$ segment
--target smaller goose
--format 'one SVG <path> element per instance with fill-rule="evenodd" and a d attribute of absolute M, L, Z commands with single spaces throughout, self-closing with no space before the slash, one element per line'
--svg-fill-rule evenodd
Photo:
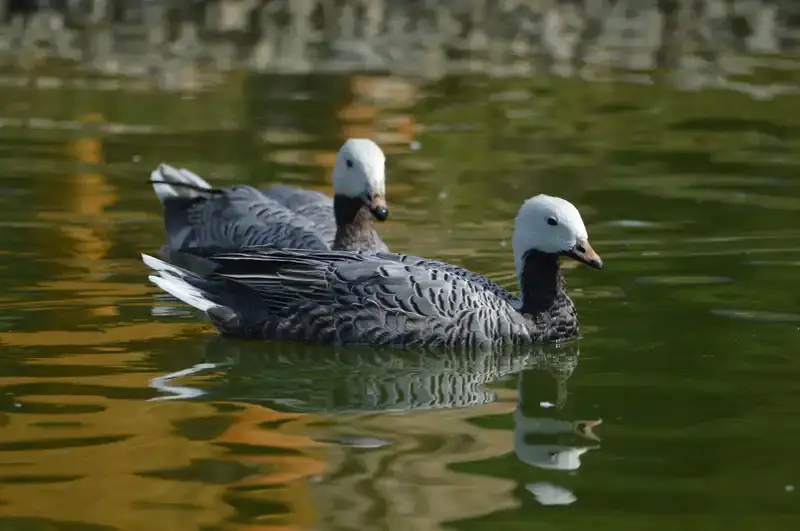
<path fill-rule="evenodd" d="M 338 153 L 333 172 L 334 199 L 322 193 L 288 186 L 278 185 L 262 190 L 265 195 L 301 216 L 314 221 L 316 230 L 328 241 L 331 248 L 337 250 L 362 250 L 389 251 L 374 229 L 372 220 L 385 221 L 389 215 L 385 199 L 385 155 L 376 143 L 368 139 L 348 139 Z"/>
<path fill-rule="evenodd" d="M 517 298 L 484 277 L 442 262 L 397 254 L 265 248 L 255 248 L 219 253 L 210 249 L 187 253 L 173 252 L 173 265 L 144 254 L 143 261 L 154 271 L 148 278 L 171 295 L 205 312 L 222 335 L 252 338 L 289 340 L 345 345 L 421 346 L 488 349 L 496 345 L 520 345 L 574 338 L 578 333 L 577 309 L 565 291 L 558 257 L 564 255 L 600 270 L 604 264 L 588 243 L 588 235 L 578 210 L 566 200 L 541 194 L 524 202 L 517 216 L 512 240 L 520 294 Z"/>
<path fill-rule="evenodd" d="M 236 185 L 226 188 L 214 188 L 204 179 L 190 171 L 162 164 L 150 174 L 152 186 L 164 209 L 164 219 L 170 247 L 176 249 L 207 247 L 234 249 L 258 245 L 317 250 L 389 251 L 387 247 L 375 230 L 372 218 L 383 221 L 389 218 L 385 197 L 385 157 L 379 146 L 370 139 L 348 139 L 337 154 L 333 176 L 334 198 L 316 192 L 283 186 L 273 187 L 264 192 L 247 185 Z"/>

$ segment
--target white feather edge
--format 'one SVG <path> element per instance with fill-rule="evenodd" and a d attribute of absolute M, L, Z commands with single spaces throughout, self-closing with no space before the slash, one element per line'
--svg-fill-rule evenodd
<path fill-rule="evenodd" d="M 155 272 L 148 277 L 151 282 L 166 292 L 185 303 L 193 307 L 202 311 L 206 311 L 212 308 L 219 307 L 220 305 L 207 299 L 204 293 L 182 279 L 188 272 L 170 265 L 158 259 L 142 253 L 143 262 Z"/>
<path fill-rule="evenodd" d="M 182 269 L 164 262 L 164 261 L 147 254 L 142 253 L 141 256 L 143 261 L 148 267 L 157 272 L 166 271 L 179 276 L 183 276 L 189 273 L 187 271 Z"/>
<path fill-rule="evenodd" d="M 178 189 L 170 184 L 174 183 L 180 183 L 189 184 L 201 188 L 205 188 L 212 189 L 211 185 L 200 176 L 186 169 L 173 167 L 165 163 L 161 163 L 158 167 L 151 172 L 151 181 L 153 189 L 160 200 L 170 197 L 186 196 L 191 197 L 197 194 L 197 192 L 182 188 Z"/>

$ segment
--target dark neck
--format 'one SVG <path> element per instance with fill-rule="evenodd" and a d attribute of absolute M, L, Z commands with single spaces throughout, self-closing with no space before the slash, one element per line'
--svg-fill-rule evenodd
<path fill-rule="evenodd" d="M 377 237 L 373 224 L 373 216 L 362 200 L 341 195 L 334 195 L 334 213 L 336 221 L 337 229 L 333 244 L 333 249 L 343 249 L 356 250 L 361 247 L 370 246 Z"/>
<path fill-rule="evenodd" d="M 559 257 L 555 254 L 543 253 L 535 250 L 527 252 L 523 259 L 522 273 L 520 277 L 520 294 L 522 301 L 521 311 L 526 314 L 535 315 L 545 312 L 563 304 L 567 299 L 564 289 L 564 280 L 560 268 Z"/>

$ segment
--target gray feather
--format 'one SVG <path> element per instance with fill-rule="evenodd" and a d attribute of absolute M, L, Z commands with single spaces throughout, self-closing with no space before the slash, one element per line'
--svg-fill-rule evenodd
<path fill-rule="evenodd" d="M 333 198 L 319 192 L 281 185 L 268 188 L 262 191 L 266 196 L 278 202 L 298 215 L 309 220 L 314 224 L 314 228 L 320 237 L 331 249 L 336 248 L 342 250 L 388 252 L 389 248 L 376 232 L 371 229 L 358 233 L 354 239 L 349 235 L 336 243 L 337 228 Z"/>
<path fill-rule="evenodd" d="M 151 175 L 152 186 L 164 208 L 164 222 L 168 237 L 168 246 L 177 249 L 201 247 L 214 247 L 231 249 L 268 244 L 280 247 L 325 250 L 333 247 L 337 230 L 332 199 L 322 193 L 283 186 L 275 186 L 263 192 L 247 185 L 237 185 L 225 188 L 214 188 L 204 179 L 188 170 L 161 164 Z M 379 237 L 377 244 L 368 239 L 351 243 L 359 250 L 389 250 Z"/>
<path fill-rule="evenodd" d="M 569 312 L 532 319 L 515 308 L 516 297 L 484 277 L 442 262 L 388 253 L 377 253 L 264 248 L 205 256 L 217 268 L 210 274 L 206 268 L 201 275 L 187 270 L 181 274 L 181 280 L 211 296 L 217 305 L 236 309 L 237 320 L 226 320 L 224 333 L 251 338 L 292 340 L 341 345 L 378 345 L 485 349 L 500 345 L 523 345 L 545 340 L 564 339 L 575 327 L 561 321 L 570 317 Z M 165 270 L 159 274 L 174 276 L 174 271 Z M 230 322 L 238 322 L 238 328 L 232 331 Z M 211 314 L 212 323 L 221 328 Z"/>
<path fill-rule="evenodd" d="M 310 205 L 319 204 L 333 206 L 332 199 L 328 196 L 320 192 L 282 185 L 276 185 L 262 190 L 264 195 L 278 202 L 287 208 L 294 211 L 300 208 Z"/>
<path fill-rule="evenodd" d="M 322 193 L 293 187 L 277 185 L 263 190 L 264 195 L 276 201 L 286 208 L 311 221 L 320 237 L 325 242 L 329 248 L 333 247 L 337 229 L 336 225 L 332 198 Z"/>
<path fill-rule="evenodd" d="M 329 247 L 316 230 L 313 221 L 298 215 L 274 200 L 268 198 L 255 188 L 243 184 L 225 188 L 212 188 L 206 181 L 185 169 L 177 169 L 162 163 L 152 174 L 153 187 L 164 207 L 164 216 L 169 246 L 177 249 L 195 247 L 240 248 L 246 246 L 269 244 L 284 247 L 293 247 L 324 250 Z"/>

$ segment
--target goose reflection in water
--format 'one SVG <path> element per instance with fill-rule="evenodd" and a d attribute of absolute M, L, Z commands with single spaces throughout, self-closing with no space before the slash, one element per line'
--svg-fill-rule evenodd
<path fill-rule="evenodd" d="M 569 410 L 565 407 L 567 403 L 567 381 L 572 375 L 578 363 L 578 356 L 565 356 L 560 353 L 551 353 L 541 360 L 539 367 L 534 367 L 522 372 L 518 380 L 519 402 L 514 414 L 515 454 L 519 460 L 538 469 L 573 472 L 581 467 L 581 458 L 586 452 L 600 448 L 598 437 L 593 430 L 602 423 L 602 419 L 590 420 L 571 420 Z M 568 488 L 542 481 L 527 484 L 526 489 L 532 493 L 538 502 L 544 505 L 567 505 L 578 499 Z M 547 382 L 551 376 L 556 382 L 556 398 L 554 404 L 546 400 L 552 392 L 552 382 Z"/>
<path fill-rule="evenodd" d="M 461 464 L 514 455 L 535 455 L 538 442 L 519 437 L 526 428 L 527 403 L 540 389 L 528 385 L 542 375 L 546 381 L 542 387 L 551 391 L 555 374 L 564 406 L 564 382 L 578 362 L 579 342 L 500 352 L 421 352 L 392 349 L 335 349 L 287 343 L 257 343 L 212 337 L 196 365 L 152 381 L 164 398 L 225 402 L 246 413 L 230 413 L 237 418 L 215 442 L 231 448 L 249 448 L 235 457 L 253 469 L 263 466 L 262 455 L 251 448 L 276 445 L 265 437 L 293 437 L 291 444 L 302 448 L 304 457 L 303 482 L 313 494 L 320 521 L 365 529 L 380 507 L 417 507 L 409 514 L 393 511 L 391 517 L 403 520 L 396 528 L 417 529 L 419 521 L 442 522 L 510 509 L 516 505 L 516 481 L 479 474 L 464 474 L 453 470 Z M 575 495 L 566 489 L 539 481 L 525 486 L 543 504 L 569 504 Z M 483 427 L 474 419 L 502 416 L 512 422 L 517 402 L 526 406 L 519 408 L 515 433 Z M 521 372 L 519 389 L 497 384 L 493 393 L 483 387 Z M 279 466 L 284 454 L 265 451 L 270 469 Z M 252 481 L 277 483 L 268 471 Z M 536 436 L 544 422 L 534 420 L 530 431 Z M 295 471 L 286 466 L 280 470 L 287 473 Z M 430 504 L 434 498 L 443 502 Z"/>
<path fill-rule="evenodd" d="M 227 400 L 257 403 L 279 411 L 298 413 L 304 412 L 349 413 L 471 407 L 493 402 L 498 398 L 495 393 L 484 389 L 484 385 L 516 373 L 530 366 L 546 367 L 549 359 L 577 359 L 577 342 L 492 352 L 433 352 L 370 348 L 335 349 L 290 343 L 261 344 L 214 337 L 207 343 L 204 363 L 154 379 L 150 385 L 164 393 L 153 400 L 198 398 L 206 400 Z M 211 372 L 200 387 L 193 387 L 174 380 Z"/>

